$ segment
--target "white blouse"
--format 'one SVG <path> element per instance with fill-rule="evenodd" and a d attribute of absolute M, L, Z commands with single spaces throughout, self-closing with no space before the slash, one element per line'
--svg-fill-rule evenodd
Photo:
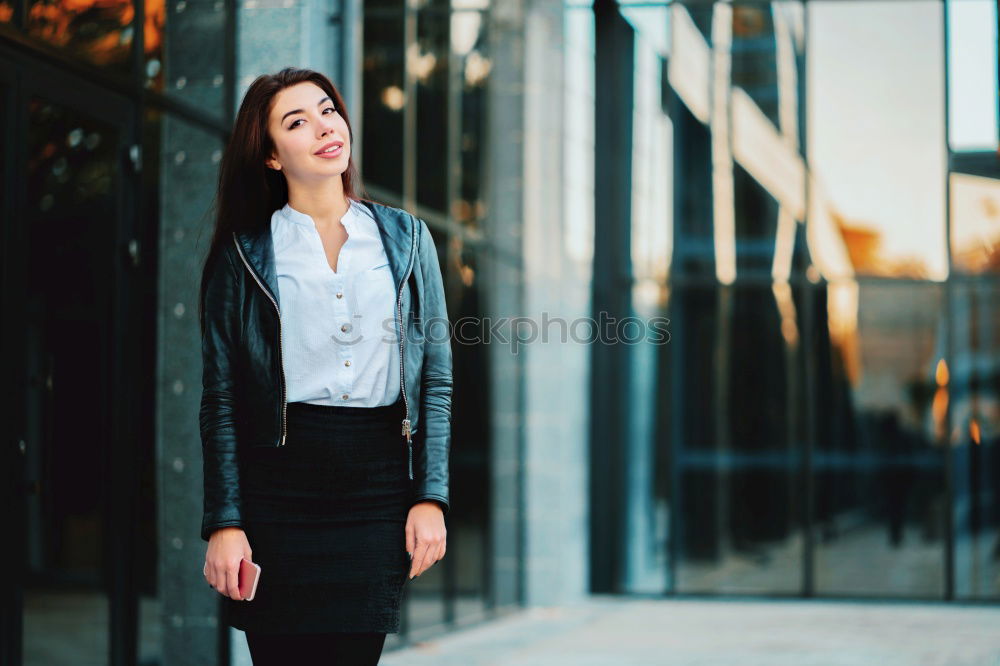
<path fill-rule="evenodd" d="M 400 395 L 399 339 L 395 329 L 395 285 L 376 222 L 365 205 L 354 200 L 341 221 L 349 235 L 339 253 L 336 273 L 329 265 L 319 233 L 312 218 L 286 205 L 273 213 L 271 220 L 280 306 L 282 356 L 288 402 L 304 402 L 323 405 L 372 407 L 393 404 Z"/>

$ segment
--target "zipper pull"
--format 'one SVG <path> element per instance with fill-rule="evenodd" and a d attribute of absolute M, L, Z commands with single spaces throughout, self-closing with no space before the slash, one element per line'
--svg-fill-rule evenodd
<path fill-rule="evenodd" d="M 406 418 L 402 420 L 402 434 L 405 435 L 407 441 L 408 463 L 408 477 L 411 481 L 413 478 L 412 445 L 411 438 L 411 424 L 410 419 Z"/>

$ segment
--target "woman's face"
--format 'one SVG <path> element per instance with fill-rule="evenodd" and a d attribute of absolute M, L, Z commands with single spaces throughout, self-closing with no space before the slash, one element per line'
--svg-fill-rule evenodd
<path fill-rule="evenodd" d="M 333 100 L 319 87 L 311 82 L 303 82 L 284 89 L 275 96 L 268 120 L 268 130 L 274 145 L 274 152 L 266 164 L 271 168 L 282 170 L 289 181 L 305 182 L 321 180 L 342 174 L 347 168 L 351 153 L 348 125 L 336 109 Z M 343 144 L 338 152 L 320 156 L 319 152 L 331 143 Z"/>

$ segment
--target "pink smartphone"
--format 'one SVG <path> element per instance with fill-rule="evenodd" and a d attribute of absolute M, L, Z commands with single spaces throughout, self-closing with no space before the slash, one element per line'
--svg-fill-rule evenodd
<path fill-rule="evenodd" d="M 248 560 L 244 557 L 242 558 L 238 575 L 238 586 L 240 595 L 243 600 L 248 601 L 253 600 L 260 576 L 261 566 Z"/>

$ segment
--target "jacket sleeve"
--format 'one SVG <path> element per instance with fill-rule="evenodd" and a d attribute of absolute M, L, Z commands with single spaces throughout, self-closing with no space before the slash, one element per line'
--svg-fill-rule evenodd
<path fill-rule="evenodd" d="M 207 542 L 213 532 L 221 527 L 242 526 L 242 516 L 235 422 L 234 397 L 236 357 L 240 326 L 239 282 L 241 273 L 237 271 L 227 247 L 223 245 L 207 267 L 204 309 L 205 324 L 202 333 L 203 389 L 199 416 L 203 455 L 204 503 L 201 537 Z"/>
<path fill-rule="evenodd" d="M 413 502 L 433 500 L 438 502 L 446 514 L 449 508 L 449 458 L 451 434 L 451 408 L 453 383 L 451 337 L 443 280 L 434 240 L 425 222 L 418 219 L 420 234 L 418 245 L 418 258 L 423 281 L 423 296 L 422 313 L 425 323 L 425 332 L 420 413 L 419 421 L 421 426 L 414 440 L 414 473 L 415 493 Z"/>

